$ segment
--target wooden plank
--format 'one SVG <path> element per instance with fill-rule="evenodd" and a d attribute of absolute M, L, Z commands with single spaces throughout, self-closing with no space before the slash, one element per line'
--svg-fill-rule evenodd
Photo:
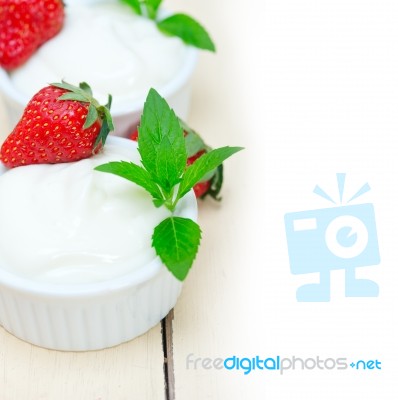
<path fill-rule="evenodd" d="M 31 345 L 16 338 L 0 327 L 0 398 L 6 400 L 22 399 L 31 400 L 59 400 L 82 399 L 99 400 L 164 399 L 163 358 L 160 324 L 146 334 L 130 342 L 111 348 L 99 351 L 83 352 L 63 352 L 44 349 Z"/>
<path fill-rule="evenodd" d="M 162 320 L 162 338 L 164 358 L 164 367 L 165 389 L 165 400 L 175 400 L 175 390 L 174 367 L 173 344 L 173 328 L 174 310 L 171 310 L 167 316 Z"/>

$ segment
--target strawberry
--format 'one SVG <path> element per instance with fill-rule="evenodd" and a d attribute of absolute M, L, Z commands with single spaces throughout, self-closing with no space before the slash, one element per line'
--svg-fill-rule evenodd
<path fill-rule="evenodd" d="M 193 189 L 197 198 L 204 198 L 208 195 L 217 200 L 220 200 L 219 195 L 222 186 L 223 178 L 223 167 L 222 163 L 217 169 L 205 177 L 203 181 L 196 184 Z M 184 131 L 185 141 L 188 158 L 187 159 L 187 166 L 192 164 L 200 157 L 207 152 L 211 150 L 211 148 L 207 146 L 199 135 L 199 134 L 192 130 L 184 121 L 180 119 L 180 124 Z M 131 134 L 129 138 L 135 141 L 138 141 L 138 129 L 136 129 Z"/>
<path fill-rule="evenodd" d="M 209 190 L 211 186 L 211 180 L 205 180 L 207 181 L 200 182 L 196 184 L 193 188 L 196 198 L 200 198 L 204 197 Z M 187 166 L 191 165 L 192 164 L 202 155 L 206 153 L 206 150 L 200 150 L 195 154 L 187 159 Z"/>
<path fill-rule="evenodd" d="M 92 96 L 91 88 L 85 83 L 81 83 L 78 88 L 63 81 L 46 87 L 35 94 L 26 107 L 20 120 L 14 129 L 5 140 L 0 151 L 0 159 L 6 167 L 10 168 L 29 164 L 56 163 L 76 161 L 88 157 L 98 152 L 103 146 L 109 132 L 114 129 L 109 109 L 111 98 L 106 106 L 100 106 Z"/>
<path fill-rule="evenodd" d="M 0 66 L 7 70 L 15 69 L 25 63 L 37 49 L 41 45 L 57 34 L 62 28 L 64 20 L 64 5 L 62 0 L 0 0 Z"/>

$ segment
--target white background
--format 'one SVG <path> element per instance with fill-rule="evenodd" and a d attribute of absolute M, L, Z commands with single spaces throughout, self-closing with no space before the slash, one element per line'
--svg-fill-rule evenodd
<path fill-rule="evenodd" d="M 249 343 L 242 346 L 247 351 L 311 357 L 315 355 L 382 360 L 382 371 L 296 372 L 280 378 L 270 375 L 247 378 L 254 398 L 260 398 L 261 389 L 270 399 L 306 398 L 311 399 L 396 399 L 398 394 L 394 381 L 397 355 L 396 338 L 397 315 L 394 311 L 396 305 L 397 259 L 396 229 L 398 218 L 396 203 L 398 104 L 398 24 L 398 3 L 394 1 L 304 1 L 281 0 L 257 2 L 254 22 L 248 28 L 244 65 L 250 85 L 248 92 L 247 116 L 251 129 L 255 155 L 252 170 L 251 186 L 256 207 L 251 207 L 250 238 L 247 242 L 250 258 L 248 297 L 240 304 L 245 311 L 244 323 L 251 327 Z M 311 278 L 289 275 L 283 217 L 286 212 L 328 207 L 328 203 L 311 193 L 316 183 L 332 194 L 338 194 L 335 177 L 336 172 L 347 172 L 347 190 L 352 193 L 367 181 L 373 189 L 357 202 L 372 202 L 375 207 L 382 263 L 378 266 L 357 271 L 361 276 L 375 279 L 380 285 L 379 298 L 344 298 L 344 275 L 339 272 L 332 273 L 332 298 L 330 303 L 305 304 L 295 302 L 295 290 L 301 283 L 309 283 Z"/>
<path fill-rule="evenodd" d="M 398 55 L 398 3 L 394 1 L 324 0 L 288 0 L 229 2 L 220 0 L 207 6 L 207 20 L 218 34 L 222 25 L 224 34 L 218 55 L 222 71 L 206 60 L 207 70 L 220 73 L 213 89 L 208 89 L 215 100 L 225 98 L 221 113 L 231 110 L 224 125 L 233 127 L 231 141 L 237 139 L 246 146 L 245 154 L 228 163 L 227 193 L 236 197 L 233 205 L 227 198 L 220 213 L 234 214 L 232 222 L 224 215 L 225 230 L 212 235 L 219 253 L 199 261 L 201 269 L 192 272 L 175 313 L 175 345 L 177 394 L 183 399 L 195 393 L 194 398 L 225 399 L 373 399 L 392 400 L 397 398 L 398 390 L 395 386 L 397 351 L 397 239 L 398 213 L 397 209 Z M 351 195 L 367 181 L 373 189 L 353 203 L 374 203 L 381 256 L 381 265 L 358 269 L 358 276 L 374 280 L 380 285 L 380 296 L 376 298 L 346 298 L 344 292 L 344 272 L 332 272 L 332 297 L 329 303 L 298 303 L 295 298 L 297 286 L 317 280 L 316 276 L 290 275 L 284 225 L 284 213 L 329 207 L 330 203 L 311 193 L 316 184 L 338 199 L 336 173 L 347 172 L 346 195 Z M 382 370 L 364 371 L 295 371 L 281 376 L 275 373 L 256 371 L 245 377 L 242 372 L 214 371 L 187 371 L 185 361 L 188 353 L 204 357 L 250 356 L 321 357 L 374 360 L 381 361 Z M 205 208 L 205 226 L 208 232 L 218 220 Z M 206 122 L 194 110 L 193 121 L 207 128 Z M 189 324 L 180 318 L 190 313 L 192 317 Z M 214 16 L 210 10 L 214 3 L 219 6 Z M 204 264 L 212 264 L 216 271 L 205 268 Z M 211 111 L 202 109 L 202 117 Z"/>

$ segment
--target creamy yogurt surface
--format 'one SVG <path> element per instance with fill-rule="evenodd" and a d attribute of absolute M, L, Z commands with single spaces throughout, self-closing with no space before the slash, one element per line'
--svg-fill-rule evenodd
<path fill-rule="evenodd" d="M 170 214 L 166 208 L 155 208 L 149 195 L 141 188 L 127 180 L 111 174 L 95 171 L 94 167 L 106 162 L 124 160 L 139 163 L 139 155 L 135 148 L 128 148 L 108 142 L 103 153 L 87 159 L 72 163 L 23 166 L 6 171 L 0 177 L 0 267 L 20 276 L 42 282 L 75 284 L 101 281 L 121 276 L 145 265 L 156 257 L 151 241 L 154 227 Z"/>
<path fill-rule="evenodd" d="M 10 74 L 12 82 L 20 92 L 30 97 L 47 84 L 63 80 L 75 84 L 85 81 L 89 83 L 99 101 L 106 102 L 109 93 L 113 96 L 112 110 L 129 110 L 128 105 L 135 101 L 143 100 L 151 87 L 160 88 L 174 77 L 181 68 L 187 56 L 189 49 L 179 38 L 166 36 L 159 31 L 153 21 L 135 14 L 130 7 L 116 0 L 91 2 L 72 2 L 67 5 L 65 23 L 61 33 L 46 43 L 22 66 Z"/>

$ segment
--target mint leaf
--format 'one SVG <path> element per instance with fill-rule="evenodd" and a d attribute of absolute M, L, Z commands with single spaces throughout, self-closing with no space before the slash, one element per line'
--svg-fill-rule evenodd
<path fill-rule="evenodd" d="M 147 171 L 141 167 L 133 163 L 124 161 L 120 161 L 118 162 L 111 162 L 97 166 L 98 167 L 93 168 L 98 171 L 114 174 L 131 181 L 145 189 L 155 200 L 162 200 L 162 195 L 157 185 L 153 183 L 152 179 Z M 158 201 L 159 202 L 156 203 L 159 207 L 162 203 Z"/>
<path fill-rule="evenodd" d="M 185 279 L 192 265 L 197 253 L 199 247 L 201 236 L 201 231 L 199 226 L 193 221 L 189 219 L 174 216 L 168 218 L 163 221 L 155 228 L 152 240 L 152 244 L 157 254 L 172 274 L 181 281 Z"/>
<path fill-rule="evenodd" d="M 204 27 L 191 17 L 185 14 L 175 14 L 163 20 L 162 20 L 157 23 L 158 28 L 164 33 L 181 38 L 186 44 L 194 46 L 198 48 L 215 52 L 215 45 Z"/>
<path fill-rule="evenodd" d="M 139 128 L 138 143 L 138 150 L 141 156 L 143 166 L 149 173 L 153 181 L 159 185 L 166 195 L 170 194 L 175 185 L 179 183 L 185 168 L 187 159 L 183 132 L 178 119 L 165 100 L 153 89 L 151 89 L 146 100 Z"/>
<path fill-rule="evenodd" d="M 229 146 L 216 149 L 211 151 L 203 155 L 199 158 L 191 165 L 187 168 L 183 178 L 180 184 L 177 196 L 177 201 L 183 197 L 196 183 L 200 182 L 205 175 L 216 168 L 221 164 L 228 158 L 235 153 L 243 149 L 244 148 L 238 147 L 227 147 Z"/>
<path fill-rule="evenodd" d="M 142 15 L 141 6 L 141 1 L 139 0 L 120 0 L 124 3 L 128 5 L 133 8 L 133 9 L 138 15 Z"/>
<path fill-rule="evenodd" d="M 133 9 L 138 15 L 142 15 L 146 16 L 151 19 L 155 19 L 157 14 L 157 11 L 162 1 L 163 0 L 120 0 L 124 3 L 128 5 L 133 8 Z"/>
<path fill-rule="evenodd" d="M 147 0 L 143 3 L 145 3 L 147 9 L 148 17 L 151 19 L 155 19 L 157 14 L 157 11 L 162 1 L 163 0 Z"/>

